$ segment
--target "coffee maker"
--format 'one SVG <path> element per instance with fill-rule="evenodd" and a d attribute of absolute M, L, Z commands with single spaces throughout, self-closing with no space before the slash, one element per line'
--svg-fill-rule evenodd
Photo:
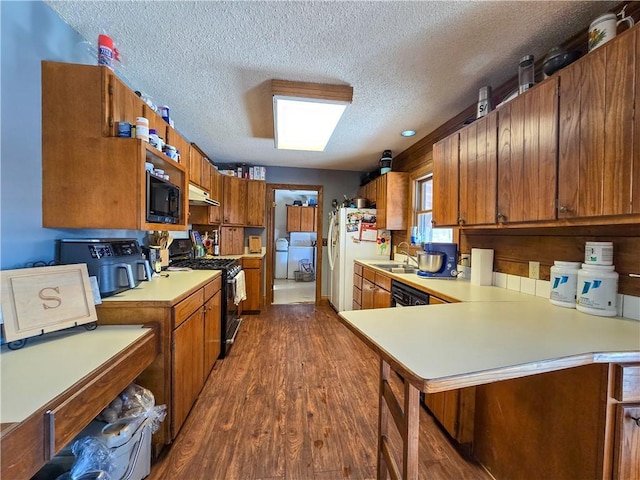
<path fill-rule="evenodd" d="M 442 265 L 438 271 L 430 272 L 419 270 L 417 273 L 418 276 L 428 278 L 453 279 L 457 277 L 457 243 L 442 243 L 428 242 L 423 244 L 423 248 L 425 252 L 440 252 L 444 254 L 443 257 Z"/>
<path fill-rule="evenodd" d="M 58 245 L 58 263 L 65 264 L 83 263 L 87 264 L 88 274 L 96 277 L 101 297 L 104 298 L 135 287 L 142 281 L 151 279 L 152 273 L 148 262 L 143 258 L 141 249 L 136 239 L 60 239 Z"/>

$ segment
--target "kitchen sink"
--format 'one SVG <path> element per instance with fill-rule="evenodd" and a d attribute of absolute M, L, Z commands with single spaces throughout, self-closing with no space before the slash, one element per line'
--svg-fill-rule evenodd
<path fill-rule="evenodd" d="M 418 268 L 410 265 L 402 264 L 371 264 L 371 266 L 377 268 L 393 273 L 403 274 L 404 273 L 416 273 Z"/>

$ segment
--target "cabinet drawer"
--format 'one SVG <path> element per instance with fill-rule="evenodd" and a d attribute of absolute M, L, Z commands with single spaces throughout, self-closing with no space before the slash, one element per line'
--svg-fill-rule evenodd
<path fill-rule="evenodd" d="M 381 288 L 385 290 L 390 291 L 391 289 L 391 278 L 385 276 L 377 273 L 375 275 L 375 281 L 374 283 Z"/>
<path fill-rule="evenodd" d="M 355 273 L 354 272 L 353 281 L 354 286 L 360 289 L 362 289 L 362 276 L 359 275 Z"/>
<path fill-rule="evenodd" d="M 375 283 L 375 277 L 376 275 L 374 270 L 366 268 L 363 268 L 362 272 L 363 274 L 363 278 L 371 282 L 371 283 Z"/>
<path fill-rule="evenodd" d="M 353 302 L 355 302 L 359 304 L 361 304 L 362 296 L 362 292 L 360 288 L 357 288 L 354 284 L 353 291 Z"/>
<path fill-rule="evenodd" d="M 260 258 L 246 258 L 246 257 L 242 259 L 242 265 L 244 269 L 259 269 L 261 266 L 262 259 Z"/>
<path fill-rule="evenodd" d="M 205 289 L 203 287 L 179 303 L 174 307 L 173 324 L 174 329 L 178 327 L 183 322 L 197 309 L 201 307 L 204 303 L 204 295 Z"/>
<path fill-rule="evenodd" d="M 362 273 L 363 269 L 362 265 L 355 263 L 354 266 L 354 274 L 357 275 L 362 276 Z"/>
<path fill-rule="evenodd" d="M 205 302 L 211 298 L 217 292 L 221 289 L 222 276 L 220 275 L 211 282 L 204 286 L 204 300 Z"/>
<path fill-rule="evenodd" d="M 617 364 L 615 367 L 615 384 L 614 395 L 617 400 L 626 402 L 633 401 L 635 402 L 640 401 L 640 364 Z"/>

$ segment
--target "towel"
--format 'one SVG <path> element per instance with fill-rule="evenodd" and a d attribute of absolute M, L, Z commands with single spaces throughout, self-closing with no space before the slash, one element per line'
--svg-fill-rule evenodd
<path fill-rule="evenodd" d="M 235 305 L 239 305 L 240 301 L 246 300 L 246 289 L 245 274 L 243 270 L 241 270 L 234 279 L 234 285 L 235 289 L 234 294 L 234 301 Z"/>

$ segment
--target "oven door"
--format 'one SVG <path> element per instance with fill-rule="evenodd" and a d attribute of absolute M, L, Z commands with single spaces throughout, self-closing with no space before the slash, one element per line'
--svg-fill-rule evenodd
<path fill-rule="evenodd" d="M 229 345 L 234 343 L 238 331 L 242 320 L 239 316 L 239 306 L 235 304 L 235 300 L 237 285 L 237 275 L 236 277 L 227 279 L 226 292 L 227 301 L 226 302 L 227 307 L 226 316 L 226 322 L 225 343 Z"/>

